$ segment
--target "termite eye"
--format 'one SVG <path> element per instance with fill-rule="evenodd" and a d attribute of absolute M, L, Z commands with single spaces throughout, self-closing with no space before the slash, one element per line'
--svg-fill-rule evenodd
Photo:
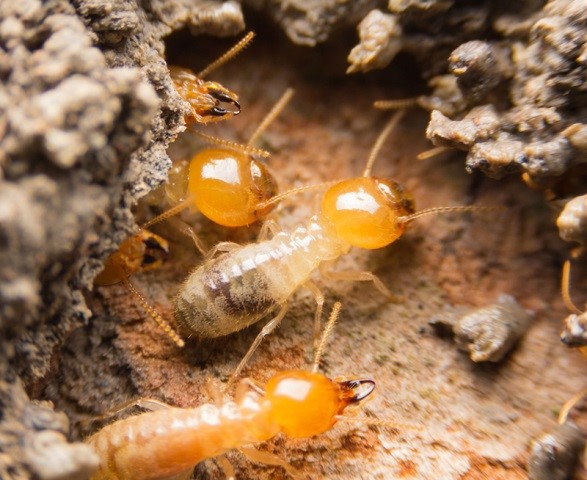
<path fill-rule="evenodd" d="M 275 421 L 287 436 L 297 438 L 315 436 L 327 430 L 336 422 L 335 418 L 348 403 L 341 400 L 341 390 L 338 384 L 319 374 L 305 371 L 285 371 L 271 378 L 265 387 L 266 397 L 271 403 Z"/>
<path fill-rule="evenodd" d="M 372 177 L 363 177 L 339 182 L 328 190 L 323 197 L 322 206 L 322 214 L 333 226 L 338 236 L 353 246 L 368 249 L 380 248 L 390 244 L 402 235 L 406 225 L 397 219 L 413 212 L 414 207 L 412 197 L 404 191 L 396 182 Z"/>
<path fill-rule="evenodd" d="M 260 211 L 256 210 L 259 203 L 273 196 L 276 190 L 275 182 L 267 170 L 262 164 L 239 152 L 227 149 L 205 149 L 197 154 L 190 161 L 188 185 L 190 194 L 194 199 L 195 205 L 201 213 L 211 220 L 223 226 L 234 227 L 245 226 L 255 222 L 259 217 L 267 213 L 272 207 Z"/>

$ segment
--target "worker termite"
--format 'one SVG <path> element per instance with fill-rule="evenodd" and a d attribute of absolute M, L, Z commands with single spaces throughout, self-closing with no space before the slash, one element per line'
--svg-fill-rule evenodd
<path fill-rule="evenodd" d="M 328 430 L 343 417 L 346 408 L 359 402 L 371 394 L 376 384 L 371 379 L 331 380 L 317 371 L 323 346 L 338 314 L 340 304 L 336 304 L 322 338 L 321 347 L 316 352 L 312 371 L 298 370 L 282 371 L 273 376 L 262 389 L 249 381 L 239 384 L 234 401 L 223 402 L 220 397 L 215 404 L 207 403 L 194 408 L 174 408 L 158 402 L 142 401 L 141 404 L 158 409 L 121 420 L 105 427 L 87 439 L 86 443 L 94 448 L 100 459 L 100 467 L 91 480 L 172 480 L 187 479 L 196 464 L 206 459 L 219 456 L 231 449 L 237 449 L 254 461 L 282 467 L 294 477 L 297 473 L 287 462 L 270 453 L 258 451 L 248 444 L 265 441 L 280 433 L 293 438 L 312 437 Z M 222 456 L 220 465 L 225 467 L 228 478 L 235 478 L 232 465 Z"/>
<path fill-rule="evenodd" d="M 174 307 L 175 319 L 180 329 L 187 337 L 212 338 L 224 336 L 244 328 L 258 321 L 278 308 L 278 314 L 265 325 L 235 371 L 236 377 L 265 336 L 277 327 L 287 312 L 289 299 L 299 287 L 305 286 L 314 294 L 318 305 L 314 323 L 315 339 L 320 329 L 320 318 L 324 297 L 320 290 L 309 278 L 318 267 L 326 278 L 345 280 L 372 281 L 378 290 L 390 298 L 390 292 L 372 272 L 333 272 L 328 270 L 329 265 L 338 258 L 348 253 L 353 246 L 368 249 L 382 248 L 392 243 L 404 233 L 407 223 L 424 215 L 444 211 L 469 210 L 473 207 L 440 207 L 414 213 L 413 198 L 395 181 L 370 176 L 373 163 L 385 139 L 404 113 L 399 111 L 388 123 L 375 143 L 362 177 L 337 182 L 323 194 L 321 211 L 311 218 L 306 227 L 299 227 L 293 233 L 277 232 L 273 238 L 244 246 L 224 243 L 221 247 L 227 252 L 215 258 L 211 257 L 220 249 L 214 249 L 207 259 L 188 276 L 175 298 Z M 287 192 L 267 201 L 266 205 L 287 196 Z"/>
<path fill-rule="evenodd" d="M 196 75 L 191 70 L 182 67 L 170 66 L 170 75 L 177 92 L 190 105 L 191 115 L 186 118 L 186 122 L 207 123 L 227 119 L 240 113 L 240 105 L 236 94 L 216 82 L 203 80 L 206 76 L 234 57 L 248 45 L 255 35 L 250 31 L 246 36 L 219 58 Z M 232 109 L 228 109 L 228 105 L 232 106 Z"/>
<path fill-rule="evenodd" d="M 168 242 L 160 236 L 146 230 L 141 230 L 136 234 L 126 239 L 115 252 L 105 260 L 103 270 L 95 277 L 94 284 L 101 286 L 106 286 L 121 283 L 136 297 L 141 305 L 156 322 L 177 345 L 181 347 L 185 344 L 174 330 L 149 303 L 130 281 L 130 276 L 136 272 L 148 270 L 158 267 L 167 256 L 169 252 Z"/>
<path fill-rule="evenodd" d="M 267 152 L 252 146 L 289 102 L 293 95 L 293 89 L 289 88 L 282 95 L 252 135 L 246 145 L 242 145 L 196 132 L 206 140 L 219 144 L 221 148 L 207 148 L 195 154 L 191 159 L 186 171 L 175 172 L 176 178 L 171 184 L 168 193 L 173 198 L 184 198 L 180 203 L 147 222 L 142 228 L 147 228 L 180 212 L 188 207 L 192 207 L 198 210 L 209 219 L 218 224 L 229 227 L 247 226 L 268 214 L 276 204 L 272 203 L 265 207 L 260 207 L 264 202 L 275 196 L 277 189 L 276 181 L 264 164 L 252 155 L 268 156 Z M 200 251 L 205 250 L 195 234 L 190 231 Z M 177 176 L 187 178 L 187 182 L 178 181 Z"/>
<path fill-rule="evenodd" d="M 528 462 L 528 479 L 533 480 L 564 480 L 569 478 L 575 468 L 581 454 L 585 448 L 585 438 L 583 433 L 575 423 L 568 419 L 569 413 L 574 406 L 587 395 L 587 390 L 583 390 L 574 396 L 564 404 L 560 412 L 557 425 L 536 439 L 532 441 L 530 458 Z"/>

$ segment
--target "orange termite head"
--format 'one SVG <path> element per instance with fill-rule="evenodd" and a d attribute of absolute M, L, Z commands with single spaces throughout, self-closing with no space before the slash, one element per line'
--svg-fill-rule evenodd
<path fill-rule="evenodd" d="M 309 437 L 319 434 L 331 428 L 347 406 L 360 401 L 365 398 L 373 391 L 375 384 L 372 380 L 357 380 L 337 382 L 329 379 L 322 374 L 299 370 L 292 370 L 279 373 L 271 378 L 265 388 L 266 397 L 272 406 L 274 421 L 280 426 L 280 430 L 288 436 L 296 438 Z"/>
<path fill-rule="evenodd" d="M 322 202 L 322 216 L 331 223 L 339 237 L 353 246 L 368 249 L 376 249 L 389 245 L 403 234 L 406 225 L 400 218 L 414 213 L 414 202 L 412 197 L 403 187 L 393 180 L 383 179 L 367 176 L 339 182 L 325 192 Z"/>
<path fill-rule="evenodd" d="M 189 170 L 188 191 L 193 198 L 195 205 L 201 213 L 211 220 L 221 225 L 231 227 L 241 227 L 253 223 L 267 214 L 274 208 L 275 204 L 271 204 L 262 209 L 258 209 L 259 204 L 273 197 L 277 192 L 277 185 L 273 177 L 263 163 L 246 154 L 233 150 L 221 148 L 210 148 L 197 153 L 190 162 Z"/>
<path fill-rule="evenodd" d="M 240 113 L 240 105 L 236 94 L 217 82 L 211 81 L 205 81 L 197 77 L 194 73 L 187 69 L 171 66 L 170 71 L 171 77 L 175 87 L 182 98 L 190 104 L 193 118 L 197 123 L 207 123 L 214 122 L 230 118 Z"/>
<path fill-rule="evenodd" d="M 128 238 L 119 246 L 118 250 L 111 254 L 104 263 L 104 268 L 97 276 L 94 281 L 95 284 L 104 286 L 119 283 L 134 273 L 140 270 L 146 270 L 158 267 L 167 257 L 169 253 L 169 246 L 167 241 L 163 238 L 153 233 L 146 230 L 142 230 L 138 233 Z"/>

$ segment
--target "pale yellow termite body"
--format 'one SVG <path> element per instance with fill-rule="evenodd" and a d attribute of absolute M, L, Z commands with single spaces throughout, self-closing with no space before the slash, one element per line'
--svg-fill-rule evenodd
<path fill-rule="evenodd" d="M 91 480 L 177 480 L 189 477 L 195 465 L 205 459 L 220 455 L 226 451 L 248 443 L 255 443 L 270 438 L 278 433 L 278 427 L 269 419 L 270 411 L 265 402 L 253 393 L 249 393 L 239 403 L 227 402 L 220 407 L 210 404 L 188 409 L 172 408 L 131 417 L 107 426 L 85 441 L 94 448 L 101 460 L 100 470 L 93 476 Z"/>
<path fill-rule="evenodd" d="M 235 401 L 229 401 L 217 406 L 209 403 L 195 408 L 171 408 L 145 413 L 119 421 L 105 427 L 86 440 L 100 458 L 100 468 L 91 480 L 182 480 L 188 477 L 196 464 L 205 459 L 221 455 L 228 450 L 267 440 L 280 433 L 296 438 L 311 437 L 330 429 L 340 417 L 347 406 L 359 402 L 371 393 L 375 385 L 373 381 L 368 379 L 341 381 L 331 380 L 319 373 L 300 370 L 278 372 L 267 383 L 264 391 L 248 391 L 238 394 Z M 283 466 L 290 474 L 292 470 L 287 463 L 279 460 L 271 462 Z"/>
<path fill-rule="evenodd" d="M 320 212 L 312 216 L 305 227 L 299 227 L 291 233 L 279 232 L 271 239 L 244 246 L 237 246 L 218 257 L 207 260 L 190 274 L 180 288 L 174 300 L 174 316 L 179 327 L 185 337 L 216 338 L 236 332 L 256 322 L 276 309 L 280 311 L 263 328 L 231 377 L 236 378 L 263 338 L 277 327 L 287 311 L 287 301 L 300 286 L 307 286 L 314 294 L 318 304 L 314 325 L 315 336 L 318 332 L 324 296 L 311 280 L 312 273 L 327 262 L 331 262 L 348 253 L 352 247 L 375 249 L 385 247 L 401 237 L 414 211 L 412 196 L 393 180 L 370 176 L 372 162 L 382 143 L 400 117 L 396 115 L 386 126 L 374 146 L 363 176 L 334 183 L 323 195 Z M 372 281 L 383 294 L 392 295 L 376 276 L 369 272 L 337 272 L 333 277 L 350 280 Z"/>
<path fill-rule="evenodd" d="M 293 292 L 309 280 L 311 274 L 322 262 L 336 259 L 350 250 L 350 244 L 333 234 L 333 227 L 324 219 L 314 215 L 306 227 L 299 227 L 291 234 L 279 233 L 270 240 L 244 246 L 205 262 L 191 273 L 181 287 L 175 301 L 175 318 L 186 335 L 201 338 L 213 338 L 227 335 L 253 324 L 287 301 Z"/>

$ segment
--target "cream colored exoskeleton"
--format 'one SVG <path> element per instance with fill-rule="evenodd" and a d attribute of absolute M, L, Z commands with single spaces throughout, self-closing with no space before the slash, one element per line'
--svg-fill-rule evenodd
<path fill-rule="evenodd" d="M 219 456 L 231 449 L 238 449 L 254 461 L 283 467 L 291 475 L 296 476 L 296 471 L 287 462 L 272 454 L 254 449 L 250 444 L 265 441 L 280 433 L 293 438 L 311 437 L 330 429 L 341 417 L 346 408 L 361 401 L 373 391 L 375 383 L 370 379 L 332 380 L 317 372 L 325 341 L 337 317 L 340 304 L 336 304 L 315 357 L 312 371 L 298 370 L 282 371 L 273 376 L 262 389 L 249 382 L 240 384 L 234 401 L 225 402 L 220 398 L 213 404 L 209 403 L 193 408 L 176 408 L 151 400 L 142 400 L 140 404 L 157 411 L 147 412 L 112 423 L 88 438 L 85 442 L 93 447 L 100 459 L 100 467 L 91 480 L 183 480 L 189 478 L 196 464 L 206 459 Z M 229 478 L 235 478 L 234 471 L 226 458 L 220 456 L 219 461 Z"/>
<path fill-rule="evenodd" d="M 277 327 L 287 312 L 289 299 L 300 286 L 308 287 L 314 294 L 318 304 L 315 320 L 315 338 L 320 329 L 321 308 L 325 297 L 310 279 L 312 272 L 319 268 L 322 274 L 329 278 L 345 280 L 370 281 L 386 296 L 392 295 L 376 276 L 369 272 L 333 272 L 328 270 L 330 263 L 349 252 L 352 246 L 368 249 L 376 249 L 389 245 L 402 235 L 408 222 L 423 215 L 440 211 L 465 210 L 470 207 L 449 207 L 426 210 L 415 214 L 411 196 L 393 180 L 376 178 L 370 175 L 373 162 L 385 139 L 404 113 L 400 111 L 392 117 L 374 145 L 362 177 L 336 182 L 323 194 L 321 211 L 310 219 L 307 226 L 298 228 L 291 233 L 279 232 L 271 239 L 248 245 L 222 244 L 198 267 L 190 274 L 181 287 L 175 299 L 174 314 L 180 331 L 187 337 L 212 338 L 224 336 L 249 326 L 276 310 L 276 316 L 265 325 L 236 370 L 236 376 L 265 336 Z M 219 250 L 227 251 L 214 259 L 213 254 Z M 287 192 L 270 201 L 277 201 L 288 194 Z"/>

